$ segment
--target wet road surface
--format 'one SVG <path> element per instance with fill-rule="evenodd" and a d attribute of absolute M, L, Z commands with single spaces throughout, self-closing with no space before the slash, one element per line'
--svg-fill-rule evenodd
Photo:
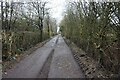
<path fill-rule="evenodd" d="M 7 71 L 7 75 L 3 75 L 4 78 L 84 78 L 84 76 L 80 68 L 76 62 L 75 61 L 71 52 L 69 48 L 66 44 L 61 36 L 62 35 L 58 35 L 56 36 L 48 42 L 42 47 L 33 52 L 33 53 L 24 59 L 13 68 Z"/>

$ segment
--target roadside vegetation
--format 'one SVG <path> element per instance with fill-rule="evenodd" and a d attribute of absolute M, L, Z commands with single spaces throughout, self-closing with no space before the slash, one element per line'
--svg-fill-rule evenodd
<path fill-rule="evenodd" d="M 19 2 L 15 2 L 13 1 L 9 2 L 5 2 L 1 1 L 0 4 L 0 21 L 2 28 L 1 32 L 2 38 L 2 60 L 4 61 L 8 61 L 16 59 L 19 55 L 23 53 L 23 51 L 27 50 L 32 47 L 36 45 L 36 44 L 45 40 L 51 37 L 52 36 L 56 35 L 57 31 L 57 27 L 56 20 L 50 17 L 49 10 L 51 9 L 45 6 L 49 4 L 46 2 L 39 1 L 33 2 L 25 2 L 27 3 Z"/>
<path fill-rule="evenodd" d="M 89 2 L 79 1 L 77 2 L 71 2 L 69 3 L 65 13 L 64 19 L 61 22 L 60 26 L 60 30 L 63 36 L 64 36 L 68 39 L 69 39 L 73 42 L 79 47 L 83 49 L 87 54 L 90 57 L 94 59 L 96 62 L 107 70 L 115 74 L 119 74 L 120 72 L 120 2 Z"/>

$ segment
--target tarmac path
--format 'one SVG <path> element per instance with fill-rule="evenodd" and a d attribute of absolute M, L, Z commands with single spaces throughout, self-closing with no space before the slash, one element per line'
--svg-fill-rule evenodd
<path fill-rule="evenodd" d="M 65 42 L 61 35 L 58 35 L 56 36 L 48 42 L 42 47 L 33 52 L 33 53 L 21 61 L 19 62 L 21 63 L 15 64 L 17 65 L 13 68 L 7 71 L 7 75 L 3 75 L 4 78 L 84 78 L 84 73 L 83 75 L 82 71 L 74 59 L 74 58 L 71 51 Z"/>

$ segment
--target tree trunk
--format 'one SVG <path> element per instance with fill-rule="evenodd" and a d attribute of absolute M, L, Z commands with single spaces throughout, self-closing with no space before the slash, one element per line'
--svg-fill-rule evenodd
<path fill-rule="evenodd" d="M 40 36 L 42 42 L 43 40 L 43 19 L 41 19 L 41 23 L 40 30 Z"/>
<path fill-rule="evenodd" d="M 1 22 L 2 30 L 4 28 L 3 23 L 4 16 L 3 15 L 3 2 L 1 2 Z"/>

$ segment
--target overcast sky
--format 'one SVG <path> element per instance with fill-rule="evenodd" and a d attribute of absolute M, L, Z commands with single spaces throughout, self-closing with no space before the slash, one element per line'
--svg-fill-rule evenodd
<path fill-rule="evenodd" d="M 48 2 L 48 7 L 50 7 L 52 9 L 50 10 L 51 17 L 55 18 L 57 21 L 58 24 L 62 20 L 63 17 L 63 14 L 65 10 L 66 4 L 68 1 L 78 1 L 78 0 L 42 0 L 42 1 L 47 1 Z M 27 2 L 27 1 L 37 1 L 37 0 L 13 0 L 13 1 L 22 1 L 23 2 L 23 1 L 26 1 Z M 3 1 L 11 1 L 11 0 L 3 0 Z M 92 1 L 92 0 L 89 0 L 89 1 Z M 115 0 L 115 1 L 118 1 L 118 0 Z M 38 0 L 39 1 L 39 0 Z M 114 0 L 113 0 L 114 1 Z"/>
<path fill-rule="evenodd" d="M 64 10 L 65 12 L 66 0 L 44 0 L 42 1 L 47 1 L 48 2 L 47 6 L 51 8 L 50 11 L 50 13 L 51 17 L 56 19 L 58 24 L 59 22 L 60 24 L 61 19 L 62 21 Z"/>
<path fill-rule="evenodd" d="M 42 0 L 42 1 L 47 1 L 48 2 L 47 7 L 50 7 L 51 9 L 50 9 L 50 14 L 52 18 L 55 18 L 57 21 L 58 24 L 62 20 L 63 17 L 63 13 L 65 11 L 65 5 L 66 5 L 66 2 L 65 2 L 66 0 Z M 16 2 L 16 1 L 19 1 L 19 2 L 31 2 L 31 1 L 37 1 L 37 0 L 3 0 L 3 1 L 15 1 Z M 39 0 L 38 1 L 39 1 Z"/>
<path fill-rule="evenodd" d="M 52 17 L 56 19 L 57 20 L 57 24 L 58 23 L 62 20 L 63 14 L 65 10 L 65 6 L 66 4 L 65 0 L 46 0 L 50 3 L 47 5 L 51 8 L 50 12 Z"/>

